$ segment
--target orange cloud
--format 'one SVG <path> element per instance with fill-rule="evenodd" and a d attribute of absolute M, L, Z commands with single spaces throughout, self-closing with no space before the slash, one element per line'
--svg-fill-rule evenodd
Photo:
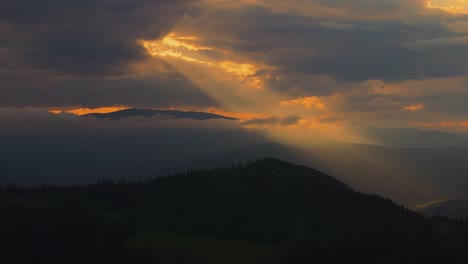
<path fill-rule="evenodd" d="M 409 105 L 402 108 L 403 111 L 414 111 L 412 112 L 421 110 L 426 107 L 425 106 L 424 104 L 417 104 L 413 105 Z"/>
<path fill-rule="evenodd" d="M 316 108 L 317 109 L 325 109 L 325 105 L 318 97 L 314 96 L 310 97 L 304 97 L 291 100 L 287 100 L 283 101 L 280 102 L 281 106 L 291 107 L 300 106 L 304 107 L 308 109 Z"/>
<path fill-rule="evenodd" d="M 224 50 L 214 47 L 199 45 L 200 39 L 196 36 L 182 36 L 174 32 L 169 34 L 161 40 L 142 40 L 141 43 L 146 49 L 151 56 L 169 59 L 176 59 L 188 62 L 196 63 L 222 70 L 226 75 L 224 79 L 238 81 L 250 87 L 258 89 L 263 89 L 264 85 L 264 78 L 269 78 L 272 76 L 255 76 L 255 73 L 262 69 L 268 69 L 269 67 L 252 62 L 239 56 L 233 56 L 230 51 Z M 219 52 L 223 58 L 214 56 L 210 56 L 202 52 L 207 50 Z M 232 61 L 231 57 L 236 57 L 236 61 Z"/>
<path fill-rule="evenodd" d="M 468 1 L 466 0 L 427 0 L 425 3 L 425 7 L 431 9 L 437 9 L 453 14 L 468 14 Z"/>
<path fill-rule="evenodd" d="M 238 76 L 240 82 L 245 82 L 251 87 L 258 89 L 263 89 L 263 79 L 259 77 L 253 76 L 259 69 L 255 65 L 247 63 L 238 63 L 231 61 L 223 61 L 219 63 L 219 66 L 227 72 Z"/>
<path fill-rule="evenodd" d="M 165 39 L 161 42 L 143 41 L 142 43 L 150 55 L 154 56 L 167 57 L 171 57 L 181 59 L 190 62 L 195 62 L 212 66 L 214 66 L 214 64 L 210 62 L 195 58 L 184 55 L 181 51 L 174 50 L 169 48 L 167 48 L 167 46 L 172 47 L 179 47 L 181 46 L 168 45 L 165 43 Z M 195 50 L 197 49 L 193 49 L 191 50 Z"/>
<path fill-rule="evenodd" d="M 214 50 L 214 48 L 212 47 L 197 45 L 187 42 L 186 43 L 187 40 L 191 41 L 195 41 L 198 40 L 198 36 L 179 36 L 173 33 L 167 35 L 162 41 L 163 44 L 167 46 L 180 48 L 178 47 L 183 47 L 189 50 L 197 51 L 204 50 Z"/>
<path fill-rule="evenodd" d="M 63 110 L 48 110 L 48 112 L 54 114 L 58 114 L 63 113 Z"/>
<path fill-rule="evenodd" d="M 224 61 L 220 63 L 219 62 L 220 67 L 224 69 L 228 72 L 233 73 L 240 76 L 247 76 L 255 74 L 256 70 L 254 65 L 246 63 L 237 63 L 229 61 Z"/>
<path fill-rule="evenodd" d="M 54 109 L 48 110 L 48 112 L 53 114 L 68 113 L 76 115 L 83 115 L 93 113 L 108 113 L 126 109 L 130 108 L 128 107 L 117 107 L 114 106 L 110 107 L 90 108 L 86 108 L 66 109 L 61 109 L 63 110 L 58 109 Z"/>

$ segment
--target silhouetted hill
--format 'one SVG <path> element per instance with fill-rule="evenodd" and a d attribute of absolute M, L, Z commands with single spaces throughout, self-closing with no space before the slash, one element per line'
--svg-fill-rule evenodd
<path fill-rule="evenodd" d="M 219 115 L 211 113 L 203 112 L 188 111 L 172 110 L 163 110 L 143 109 L 131 108 L 108 113 L 94 113 L 82 115 L 85 117 L 89 117 L 102 118 L 116 120 L 128 118 L 133 117 L 140 117 L 149 118 L 159 116 L 176 119 L 185 119 L 204 120 L 217 119 L 236 120 L 236 118 Z"/>
<path fill-rule="evenodd" d="M 337 180 L 316 170 L 269 158 L 265 158 L 248 164 L 210 170 L 192 170 L 146 182 L 128 183 L 103 182 L 86 186 L 26 188 L 8 186 L 0 190 L 0 208 L 4 217 L 0 218 L 1 247 L 4 252 L 2 258 L 15 260 L 6 263 L 104 263 L 312 263 L 324 258 L 330 263 L 343 260 L 370 263 L 378 259 L 380 263 L 403 263 L 440 260 L 447 262 L 466 260 L 466 247 L 468 243 L 468 225 L 464 222 L 439 218 L 430 219 L 399 206 L 388 199 L 356 192 Z"/>

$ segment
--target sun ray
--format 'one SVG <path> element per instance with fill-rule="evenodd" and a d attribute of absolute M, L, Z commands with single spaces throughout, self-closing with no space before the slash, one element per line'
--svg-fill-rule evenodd
<path fill-rule="evenodd" d="M 215 109 L 207 110 L 216 113 L 228 113 L 227 115 L 237 117 L 242 120 L 265 119 L 285 120 L 289 117 L 294 117 L 298 122 L 294 124 L 282 125 L 286 123 L 269 124 L 261 126 L 249 125 L 244 125 L 244 129 L 254 129 L 260 131 L 273 140 L 288 144 L 308 144 L 325 138 L 330 140 L 333 138 L 348 141 L 356 140 L 363 141 L 362 136 L 352 130 L 341 122 L 320 122 L 326 115 L 330 115 L 333 108 L 327 105 L 330 101 L 317 96 L 309 96 L 290 98 L 269 86 L 270 82 L 280 80 L 280 76 L 274 76 L 275 68 L 254 60 L 234 51 L 204 44 L 203 39 L 193 35 L 186 36 L 173 31 L 164 38 L 160 40 L 142 40 L 141 42 L 151 56 L 165 61 L 218 103 L 223 110 Z M 308 132 L 314 132 L 316 136 L 310 139 Z M 318 131 L 323 137 L 317 136 Z"/>

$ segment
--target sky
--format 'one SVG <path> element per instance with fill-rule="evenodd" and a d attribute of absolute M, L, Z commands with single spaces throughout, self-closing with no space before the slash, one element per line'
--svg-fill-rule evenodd
<path fill-rule="evenodd" d="M 404 195 L 413 196 L 424 184 L 427 195 L 417 198 L 419 203 L 466 185 L 461 176 L 468 168 L 460 157 L 465 150 L 424 151 L 388 150 L 377 147 L 338 147 L 332 143 L 361 143 L 400 148 L 420 148 L 468 145 L 468 0 L 119 0 L 0 0 L 0 182 L 39 183 L 67 183 L 94 180 L 103 175 L 129 174 L 154 175 L 158 167 L 165 173 L 196 164 L 200 160 L 229 160 L 227 153 L 268 155 L 283 151 L 277 146 L 254 144 L 275 143 L 307 149 L 307 154 L 296 155 L 316 158 L 314 165 L 326 169 L 347 183 L 398 198 L 403 184 L 409 188 Z M 237 118 L 237 120 L 171 120 L 159 117 L 149 119 L 105 120 L 79 117 L 88 113 L 106 113 L 127 108 L 168 109 L 209 112 Z M 415 198 L 400 197 L 398 201 L 416 203 Z M 448 179 L 443 173 L 450 169 L 454 171 Z M 391 173 L 398 167 L 398 177 Z M 378 176 L 365 171 L 379 171 Z"/>
<path fill-rule="evenodd" d="M 378 143 L 352 128 L 357 124 L 386 128 L 412 128 L 464 132 L 468 131 L 467 77 L 468 69 L 468 0 L 362 0 L 356 1 L 334 0 L 200 0 L 196 1 L 186 0 L 87 0 L 79 1 L 47 0 L 1 0 L 0 8 L 0 108 L 35 108 L 58 112 L 66 111 L 78 114 L 109 111 L 131 107 L 209 111 L 239 117 L 244 120 L 243 127 L 261 129 L 271 137 L 287 141 L 302 142 L 299 131 L 316 131 L 333 139 Z M 285 134 L 296 135 L 289 139 L 280 138 Z"/>

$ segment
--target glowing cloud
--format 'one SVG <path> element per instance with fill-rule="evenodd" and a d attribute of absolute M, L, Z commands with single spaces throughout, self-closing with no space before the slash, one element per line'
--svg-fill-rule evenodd
<path fill-rule="evenodd" d="M 164 45 L 172 47 L 183 47 L 189 50 L 197 51 L 204 50 L 214 50 L 214 48 L 205 46 L 198 46 L 185 41 L 194 41 L 198 40 L 198 37 L 194 36 L 177 36 L 176 34 L 172 33 L 165 37 L 162 42 Z"/>
<path fill-rule="evenodd" d="M 310 97 L 304 97 L 291 100 L 287 100 L 283 101 L 280 102 L 281 106 L 291 107 L 301 106 L 306 108 L 309 109 L 315 108 L 316 109 L 325 109 L 325 105 L 318 97 L 314 96 Z"/>
<path fill-rule="evenodd" d="M 112 106 L 110 107 L 90 108 L 85 108 L 65 109 L 61 109 L 63 110 L 57 109 L 53 109 L 49 110 L 49 113 L 58 114 L 64 113 L 68 113 L 76 115 L 83 115 L 93 113 L 109 113 L 121 110 L 128 109 L 129 107 Z"/>
<path fill-rule="evenodd" d="M 190 62 L 195 62 L 212 66 L 214 66 L 214 64 L 210 62 L 198 59 L 184 55 L 181 51 L 174 50 L 169 47 L 187 47 L 179 43 L 177 45 L 172 42 L 172 40 L 166 41 L 164 38 L 162 42 L 143 41 L 142 44 L 152 56 L 167 57 L 171 57 L 181 59 Z M 194 50 L 198 51 L 200 49 L 188 49 L 190 50 Z"/>
<path fill-rule="evenodd" d="M 255 75 L 256 72 L 267 67 L 255 64 L 246 60 L 238 59 L 238 61 L 228 60 L 207 55 L 207 54 L 203 52 L 210 51 L 217 52 L 222 55 L 230 55 L 229 52 L 221 49 L 197 44 L 200 40 L 198 36 L 182 36 L 176 33 L 171 33 L 161 40 L 156 41 L 144 40 L 141 43 L 153 57 L 157 57 L 171 59 L 176 59 L 206 65 L 223 71 L 227 74 L 227 79 L 231 79 L 235 77 L 237 81 L 242 82 L 248 86 L 253 88 L 260 89 L 264 87 L 263 78 L 268 78 L 269 76 L 260 77 Z M 223 57 L 231 57 L 229 56 L 220 56 Z"/>
<path fill-rule="evenodd" d="M 228 72 L 233 73 L 240 76 L 247 76 L 255 74 L 256 70 L 255 71 L 255 66 L 251 64 L 242 64 L 236 63 L 229 61 L 224 61 L 218 64 Z"/>
<path fill-rule="evenodd" d="M 402 110 L 407 111 L 419 111 L 426 107 L 425 106 L 424 104 L 416 104 L 414 105 L 409 105 L 402 108 Z"/>
<path fill-rule="evenodd" d="M 425 2 L 425 6 L 428 8 L 433 9 L 437 9 L 442 10 L 449 13 L 456 14 L 464 14 L 462 13 L 468 14 L 468 0 L 429 0 Z"/>

